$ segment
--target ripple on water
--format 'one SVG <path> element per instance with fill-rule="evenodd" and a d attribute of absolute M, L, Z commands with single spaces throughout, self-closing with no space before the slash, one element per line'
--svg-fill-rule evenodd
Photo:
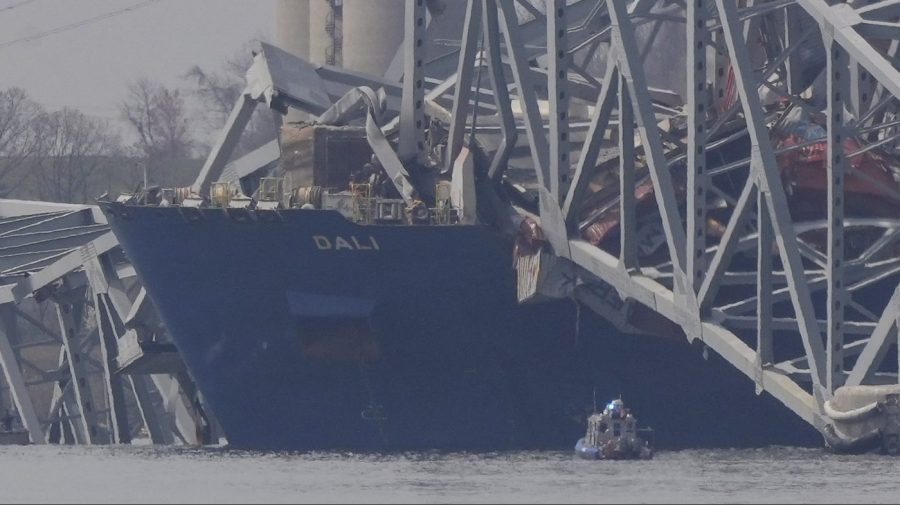
<path fill-rule="evenodd" d="M 158 502 L 430 502 L 508 502 L 531 503 L 556 502 L 774 502 L 779 501 L 896 503 L 900 492 L 900 459 L 877 456 L 838 456 L 817 449 L 785 447 L 660 452 L 651 461 L 591 462 L 579 460 L 570 452 L 527 452 L 452 453 L 432 452 L 382 454 L 256 452 L 209 448 L 135 446 L 131 447 L 0 447 L 0 485 L 4 502 L 61 502 L 84 501 L 111 503 Z"/>

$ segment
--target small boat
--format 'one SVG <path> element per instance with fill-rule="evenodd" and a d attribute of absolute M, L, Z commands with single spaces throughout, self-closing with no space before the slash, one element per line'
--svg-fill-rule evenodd
<path fill-rule="evenodd" d="M 577 442 L 575 448 L 576 454 L 583 459 L 596 460 L 610 460 L 651 459 L 653 455 L 653 430 L 649 428 L 638 429 L 636 419 L 626 407 L 621 399 L 611 401 L 601 413 L 594 412 L 588 419 L 587 434 Z"/>

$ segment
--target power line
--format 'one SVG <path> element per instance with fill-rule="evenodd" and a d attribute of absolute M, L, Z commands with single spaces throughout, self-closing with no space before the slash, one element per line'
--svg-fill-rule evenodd
<path fill-rule="evenodd" d="M 30 42 L 63 32 L 72 30 L 86 26 L 103 20 L 122 15 L 160 1 L 161 0 L 145 0 L 125 8 L 113 11 L 97 16 L 74 23 L 69 24 L 46 31 L 5 42 L 0 44 L 0 50 L 17 44 Z M 27 2 L 36 0 L 23 0 Z"/>
<path fill-rule="evenodd" d="M 38 0 L 23 0 L 8 6 L 0 8 L 0 13 L 18 8 L 37 1 Z"/>

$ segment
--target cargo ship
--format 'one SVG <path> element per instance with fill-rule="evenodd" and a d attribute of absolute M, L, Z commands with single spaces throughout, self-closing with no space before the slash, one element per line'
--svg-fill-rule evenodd
<path fill-rule="evenodd" d="M 485 225 L 358 225 L 332 209 L 228 212 L 225 208 L 134 206 L 109 202 L 100 205 L 232 447 L 263 450 L 487 450 L 570 447 L 591 411 L 593 389 L 604 395 L 628 395 L 646 423 L 656 429 L 658 447 L 679 447 L 821 443 L 818 433 L 767 396 L 758 397 L 746 380 L 713 355 L 704 363 L 701 350 L 680 339 L 627 336 L 584 309 L 580 315 L 571 300 L 526 307 L 518 304 L 511 245 Z M 767 423 L 758 423 L 760 410 L 766 412 Z"/>
<path fill-rule="evenodd" d="M 819 434 L 768 396 L 757 396 L 752 386 L 722 360 L 688 344 L 676 326 L 646 312 L 633 314 L 631 322 L 660 337 L 627 335 L 570 299 L 521 304 L 516 257 L 523 252 L 523 234 L 500 232 L 489 204 L 480 207 L 474 223 L 463 222 L 462 211 L 441 198 L 441 182 L 423 214 L 414 213 L 391 186 L 383 184 L 384 171 L 371 156 L 362 127 L 301 124 L 284 126 L 282 159 L 247 197 L 229 183 L 213 183 L 209 198 L 179 199 L 177 190 L 152 190 L 99 204 L 174 340 L 204 398 L 216 416 L 231 447 L 260 450 L 496 450 L 570 447 L 591 412 L 594 391 L 605 396 L 627 395 L 656 433 L 658 447 L 755 446 L 774 444 L 822 444 Z M 479 192 L 494 191 L 485 176 L 487 158 L 477 144 L 470 145 Z M 284 189 L 291 178 L 322 184 Z M 758 423 L 759 411 L 766 412 L 767 424 Z"/>
<path fill-rule="evenodd" d="M 323 100 L 318 76 L 336 71 L 289 58 L 273 47 L 264 47 L 256 61 L 277 60 L 308 81 L 287 86 L 248 85 L 262 91 L 271 106 L 280 97 L 318 112 L 306 123 L 287 123 L 281 131 L 280 157 L 252 174 L 212 183 L 206 167 L 201 175 L 210 185 L 176 190 L 152 189 L 99 203 L 111 227 L 171 335 L 201 393 L 218 420 L 231 447 L 260 450 L 496 450 L 542 448 L 567 449 L 582 435 L 595 395 L 630 398 L 644 425 L 654 429 L 656 448 L 786 445 L 822 445 L 821 435 L 766 394 L 757 396 L 752 383 L 715 355 L 705 353 L 701 343 L 688 344 L 678 326 L 645 312 L 633 313 L 629 323 L 657 336 L 631 336 L 570 299 L 522 304 L 519 260 L 541 235 L 523 216 L 536 211 L 532 180 L 498 184 L 488 176 L 495 146 L 481 136 L 465 145 L 469 165 L 459 164 L 461 179 L 444 172 L 450 114 L 428 101 L 425 155 L 399 168 L 384 156 L 397 150 L 397 130 L 378 120 L 388 99 L 360 86 Z M 771 133 L 780 147 L 803 144 L 804 149 L 780 157 L 783 177 L 792 185 L 791 210 L 797 220 L 820 219 L 824 210 L 824 163 L 818 154 L 825 141 L 809 120 L 782 122 Z M 604 160 L 579 215 L 579 232 L 586 241 L 616 254 L 618 188 L 609 183 L 619 159 L 613 155 Z M 723 127 L 709 145 L 710 170 L 747 157 L 749 149 L 743 125 Z M 896 203 L 878 199 L 870 188 L 858 188 L 848 196 L 849 216 L 898 215 Z M 855 166 L 886 184 L 897 186 L 893 158 L 871 150 L 856 158 Z M 653 190 L 645 166 L 640 166 L 635 197 L 643 222 L 653 225 Z M 671 164 L 679 198 L 684 198 L 684 164 Z M 641 252 L 645 261 L 665 261 L 662 243 Z M 715 105 L 723 111 L 733 107 L 737 98 L 730 92 Z M 712 212 L 708 225 L 712 237 L 724 227 Z M 773 116 L 788 116 L 785 104 L 769 103 Z M 686 136 L 683 124 L 668 124 L 671 137 Z M 276 77 L 278 66 L 247 74 Z M 514 207 L 522 211 L 511 224 L 504 210 Z M 822 59 L 809 58 L 810 67 L 822 67 Z M 215 151 L 207 165 L 225 156 Z"/>

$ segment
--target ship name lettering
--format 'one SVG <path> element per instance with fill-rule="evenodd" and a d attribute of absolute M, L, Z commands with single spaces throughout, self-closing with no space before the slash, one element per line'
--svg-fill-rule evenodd
<path fill-rule="evenodd" d="M 317 235 L 312 237 L 318 250 L 329 251 L 351 250 L 364 251 L 380 250 L 380 246 L 373 236 L 361 238 L 354 236 L 344 237 L 340 236 L 330 237 L 321 235 Z"/>

